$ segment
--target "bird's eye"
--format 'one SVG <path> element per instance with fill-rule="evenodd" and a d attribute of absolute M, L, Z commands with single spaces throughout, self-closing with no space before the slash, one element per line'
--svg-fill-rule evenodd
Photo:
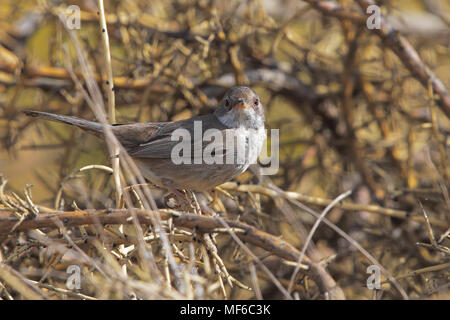
<path fill-rule="evenodd" d="M 225 101 L 225 106 L 228 107 L 230 106 L 230 102 L 228 98 L 226 98 Z"/>
<path fill-rule="evenodd" d="M 255 99 L 254 102 L 254 106 L 258 106 L 259 104 L 259 99 Z"/>

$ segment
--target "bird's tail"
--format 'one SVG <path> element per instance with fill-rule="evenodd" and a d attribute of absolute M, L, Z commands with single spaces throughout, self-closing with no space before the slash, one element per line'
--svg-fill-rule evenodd
<path fill-rule="evenodd" d="M 75 117 L 59 115 L 45 112 L 27 110 L 23 112 L 29 116 L 42 118 L 47 120 L 64 123 L 75 126 L 94 134 L 98 136 L 102 136 L 103 130 L 103 125 L 100 123 L 86 120 Z"/>

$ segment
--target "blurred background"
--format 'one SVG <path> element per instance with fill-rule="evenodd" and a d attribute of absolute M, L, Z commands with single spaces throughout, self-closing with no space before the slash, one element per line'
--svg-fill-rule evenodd
<path fill-rule="evenodd" d="M 327 218 L 351 236 L 393 274 L 411 298 L 450 298 L 448 252 L 416 244 L 430 242 L 427 224 L 407 218 L 424 215 L 419 202 L 432 220 L 432 228 L 442 247 L 448 248 L 450 166 L 450 134 L 449 105 L 431 86 L 412 73 L 405 58 L 392 51 L 391 43 L 363 24 L 331 14 L 312 5 L 315 1 L 283 0 L 213 1 L 162 0 L 106 1 L 105 7 L 111 49 L 117 123 L 172 121 L 212 112 L 227 89 L 237 84 L 250 86 L 258 93 L 265 108 L 268 129 L 280 129 L 280 169 L 276 175 L 267 178 L 280 189 L 318 198 L 333 199 L 347 190 L 354 191 L 347 201 L 364 206 L 371 204 L 408 213 L 402 218 L 360 210 L 332 209 Z M 105 75 L 96 1 L 29 1 L 3 0 L 0 5 L 0 173 L 8 182 L 5 189 L 22 195 L 26 184 L 33 184 L 33 202 L 53 209 L 59 188 L 64 183 L 58 209 L 86 208 L 113 207 L 114 185 L 109 175 L 93 169 L 76 178 L 68 179 L 75 170 L 91 164 L 109 164 L 108 154 L 101 141 L 75 128 L 25 117 L 20 111 L 28 109 L 71 115 L 93 120 L 94 116 L 66 69 L 70 64 L 78 75 L 79 67 L 75 49 L 58 17 L 71 4 L 81 8 L 80 29 L 75 32 L 99 81 Z M 437 0 L 385 1 L 376 1 L 390 23 L 418 53 L 418 57 L 446 88 L 450 88 L 450 2 Z M 348 298 L 373 299 L 375 293 L 365 288 L 368 260 L 328 227 L 320 225 L 313 239 L 320 259 L 332 258 L 327 268 Z M 267 216 L 257 217 L 251 201 L 243 196 L 239 210 L 230 205 L 230 213 L 240 214 L 242 220 L 284 239 L 301 249 L 302 239 L 298 231 L 283 218 L 283 208 L 273 199 L 262 197 L 260 210 Z M 337 0 L 330 2 L 362 16 L 361 1 Z M 316 219 L 296 208 L 295 218 L 309 230 Z M 377 298 L 399 298 L 400 294 L 386 283 Z M 243 184 L 259 184 L 258 179 L 249 171 L 236 179 Z M 267 278 L 263 285 L 265 298 L 280 298 Z M 233 289 L 230 297 L 247 299 L 254 297 L 241 289 Z M 412 271 L 438 265 L 437 269 L 410 275 Z M 282 280 L 284 267 L 272 266 Z M 306 288 L 301 297 L 316 298 Z M 324 208 L 311 201 L 310 206 L 320 211 Z M 230 265 L 240 265 L 229 256 Z M 101 85 L 106 100 L 105 86 Z"/>

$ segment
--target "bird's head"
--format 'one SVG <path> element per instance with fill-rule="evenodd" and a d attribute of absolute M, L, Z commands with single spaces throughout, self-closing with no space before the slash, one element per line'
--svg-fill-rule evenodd
<path fill-rule="evenodd" d="M 263 106 L 258 95 L 250 88 L 243 86 L 239 86 L 230 88 L 221 101 L 219 107 L 216 109 L 215 114 L 219 120 L 225 125 L 231 128 L 236 128 L 243 127 L 247 129 L 257 129 L 264 128 L 264 123 L 265 119 Z"/>

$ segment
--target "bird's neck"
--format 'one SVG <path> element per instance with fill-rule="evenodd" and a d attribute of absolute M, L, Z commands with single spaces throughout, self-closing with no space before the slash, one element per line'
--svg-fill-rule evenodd
<path fill-rule="evenodd" d="M 221 123 L 229 128 L 239 128 L 257 130 L 264 129 L 264 119 L 259 116 L 253 117 L 243 117 L 237 113 L 225 113 L 227 114 L 216 115 L 218 119 Z"/>

